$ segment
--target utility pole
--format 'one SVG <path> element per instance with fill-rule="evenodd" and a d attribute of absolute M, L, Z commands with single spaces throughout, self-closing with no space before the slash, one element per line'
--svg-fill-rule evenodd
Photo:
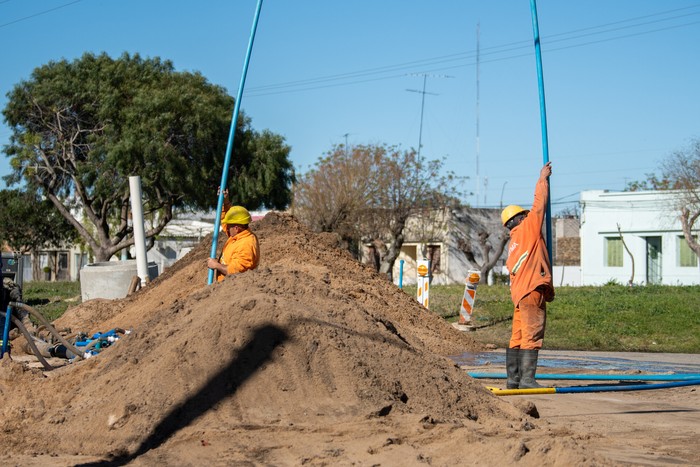
<path fill-rule="evenodd" d="M 427 76 L 435 77 L 448 78 L 452 78 L 452 76 L 442 75 L 437 75 L 422 73 L 414 73 L 409 76 L 423 76 L 423 85 L 422 90 L 410 89 L 406 89 L 406 91 L 420 93 L 422 96 L 421 102 L 420 125 L 419 131 L 418 152 L 418 157 L 420 157 L 422 145 L 422 137 L 423 121 L 425 102 L 425 95 L 428 94 L 435 95 L 439 95 L 435 93 L 426 92 Z"/>
<path fill-rule="evenodd" d="M 480 24 L 478 21 L 477 26 L 477 37 L 476 60 L 476 207 L 479 207 L 479 195 L 480 181 L 479 168 L 480 146 L 480 133 L 479 120 L 480 114 L 479 110 L 480 86 L 480 82 L 479 78 L 480 72 Z"/>
<path fill-rule="evenodd" d="M 487 198 L 488 180 L 488 176 L 485 176 L 484 179 L 484 204 L 486 207 L 487 203 Z"/>
<path fill-rule="evenodd" d="M 503 196 L 506 184 L 507 184 L 507 181 L 505 181 L 502 186 L 500 201 L 500 209 L 504 208 L 503 207 Z"/>

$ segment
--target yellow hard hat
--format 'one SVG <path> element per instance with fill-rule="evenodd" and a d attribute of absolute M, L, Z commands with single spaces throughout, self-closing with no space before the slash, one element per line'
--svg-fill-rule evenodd
<path fill-rule="evenodd" d="M 247 209 L 241 206 L 232 206 L 226 213 L 224 218 L 221 224 L 232 225 L 246 225 L 250 224 L 251 220 L 251 216 Z"/>
<path fill-rule="evenodd" d="M 502 224 L 505 226 L 508 221 L 518 214 L 525 212 L 527 212 L 527 210 L 517 205 L 509 205 L 502 210 L 501 216 Z"/>

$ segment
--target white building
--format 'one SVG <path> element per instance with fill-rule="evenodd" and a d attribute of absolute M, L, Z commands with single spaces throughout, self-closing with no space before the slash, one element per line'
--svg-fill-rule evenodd
<path fill-rule="evenodd" d="M 600 285 L 612 281 L 624 284 L 632 283 L 636 284 L 693 285 L 700 284 L 700 272 L 697 255 L 690 249 L 683 235 L 678 210 L 679 192 L 665 191 L 613 192 L 603 191 L 583 191 L 580 196 L 581 212 L 581 272 L 583 285 Z"/>

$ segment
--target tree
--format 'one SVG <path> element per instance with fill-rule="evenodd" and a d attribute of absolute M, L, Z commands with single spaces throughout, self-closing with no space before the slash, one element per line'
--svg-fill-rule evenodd
<path fill-rule="evenodd" d="M 383 243 L 386 251 L 380 258 L 379 272 L 391 278 L 393 265 L 399 254 L 404 241 L 404 232 L 407 221 L 412 215 L 430 210 L 439 210 L 457 204 L 456 197 L 458 193 L 456 186 L 457 178 L 452 174 L 442 175 L 443 160 L 427 160 L 417 154 L 415 150 L 401 151 L 394 147 L 382 147 L 382 165 L 376 168 L 378 177 L 377 194 L 372 205 L 364 218 L 366 237 L 374 241 Z"/>
<path fill-rule="evenodd" d="M 129 223 L 129 175 L 141 176 L 144 199 L 144 215 L 152 222 L 145 235 L 151 238 L 159 233 L 172 218 L 174 209 L 203 209 L 212 208 L 220 180 L 234 101 L 223 88 L 211 84 L 199 73 L 175 72 L 171 62 L 124 54 L 117 60 L 105 55 L 86 54 L 78 60 L 51 62 L 34 70 L 29 80 L 19 82 L 8 95 L 9 99 L 3 114 L 13 133 L 4 151 L 14 171 L 4 179 L 10 184 L 24 181 L 29 189 L 39 189 L 77 231 L 94 253 L 97 261 L 104 261 L 120 250 L 133 245 L 133 231 Z M 285 209 L 291 198 L 292 166 L 288 158 L 290 149 L 281 137 L 266 131 L 259 133 L 252 129 L 248 118 L 242 113 L 238 122 L 229 177 L 231 202 L 255 209 L 263 205 L 269 208 Z"/>
<path fill-rule="evenodd" d="M 510 237 L 509 233 L 506 229 L 502 229 L 495 235 L 483 228 L 477 231 L 478 243 L 478 250 L 482 261 L 477 260 L 476 249 L 468 233 L 458 231 L 457 248 L 464 253 L 468 260 L 478 268 L 480 272 L 480 284 L 487 284 L 489 272 L 493 269 L 500 258 Z"/>
<path fill-rule="evenodd" d="M 50 246 L 58 246 L 64 243 L 73 242 L 76 238 L 76 231 L 48 200 L 42 200 L 35 194 L 18 190 L 0 190 L 0 242 L 6 244 L 14 251 L 24 254 Z"/>
<path fill-rule="evenodd" d="M 700 139 L 694 139 L 685 149 L 677 150 L 661 163 L 659 178 L 654 174 L 647 174 L 647 180 L 628 184 L 627 191 L 634 191 L 647 189 L 658 190 L 675 190 L 679 195 L 676 199 L 674 208 L 679 212 L 679 216 L 684 236 L 689 246 L 700 257 L 700 245 L 697 234 L 692 234 L 700 229 L 697 222 L 700 217 Z"/>
<path fill-rule="evenodd" d="M 315 231 L 338 233 L 348 249 L 355 254 L 359 253 L 359 243 L 361 235 L 361 215 L 374 201 L 378 191 L 377 168 L 382 164 L 382 152 L 367 146 L 357 146 L 348 154 L 347 149 L 337 145 L 326 156 L 319 158 L 313 169 L 300 177 L 296 186 L 294 197 L 295 215 L 304 223 Z"/>
<path fill-rule="evenodd" d="M 389 277 L 404 240 L 404 233 L 407 221 L 410 217 L 431 209 L 440 209 L 455 202 L 455 177 L 450 174 L 441 176 L 443 162 L 439 160 L 427 161 L 412 150 L 403 150 L 382 144 L 354 146 L 349 153 L 344 146 L 335 146 L 329 154 L 319 160 L 314 169 L 301 178 L 295 193 L 295 208 L 301 220 L 317 230 L 337 232 L 349 242 L 357 246 L 360 242 L 374 244 L 377 256 L 378 271 Z"/>

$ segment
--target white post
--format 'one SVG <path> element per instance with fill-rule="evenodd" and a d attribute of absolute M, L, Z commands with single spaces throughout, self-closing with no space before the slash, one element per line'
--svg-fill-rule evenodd
<path fill-rule="evenodd" d="M 132 221 L 136 254 L 137 268 L 137 274 L 141 280 L 141 286 L 147 284 L 148 274 L 144 224 L 142 202 L 142 198 L 141 181 L 139 176 L 129 176 L 129 182 L 131 199 Z"/>

